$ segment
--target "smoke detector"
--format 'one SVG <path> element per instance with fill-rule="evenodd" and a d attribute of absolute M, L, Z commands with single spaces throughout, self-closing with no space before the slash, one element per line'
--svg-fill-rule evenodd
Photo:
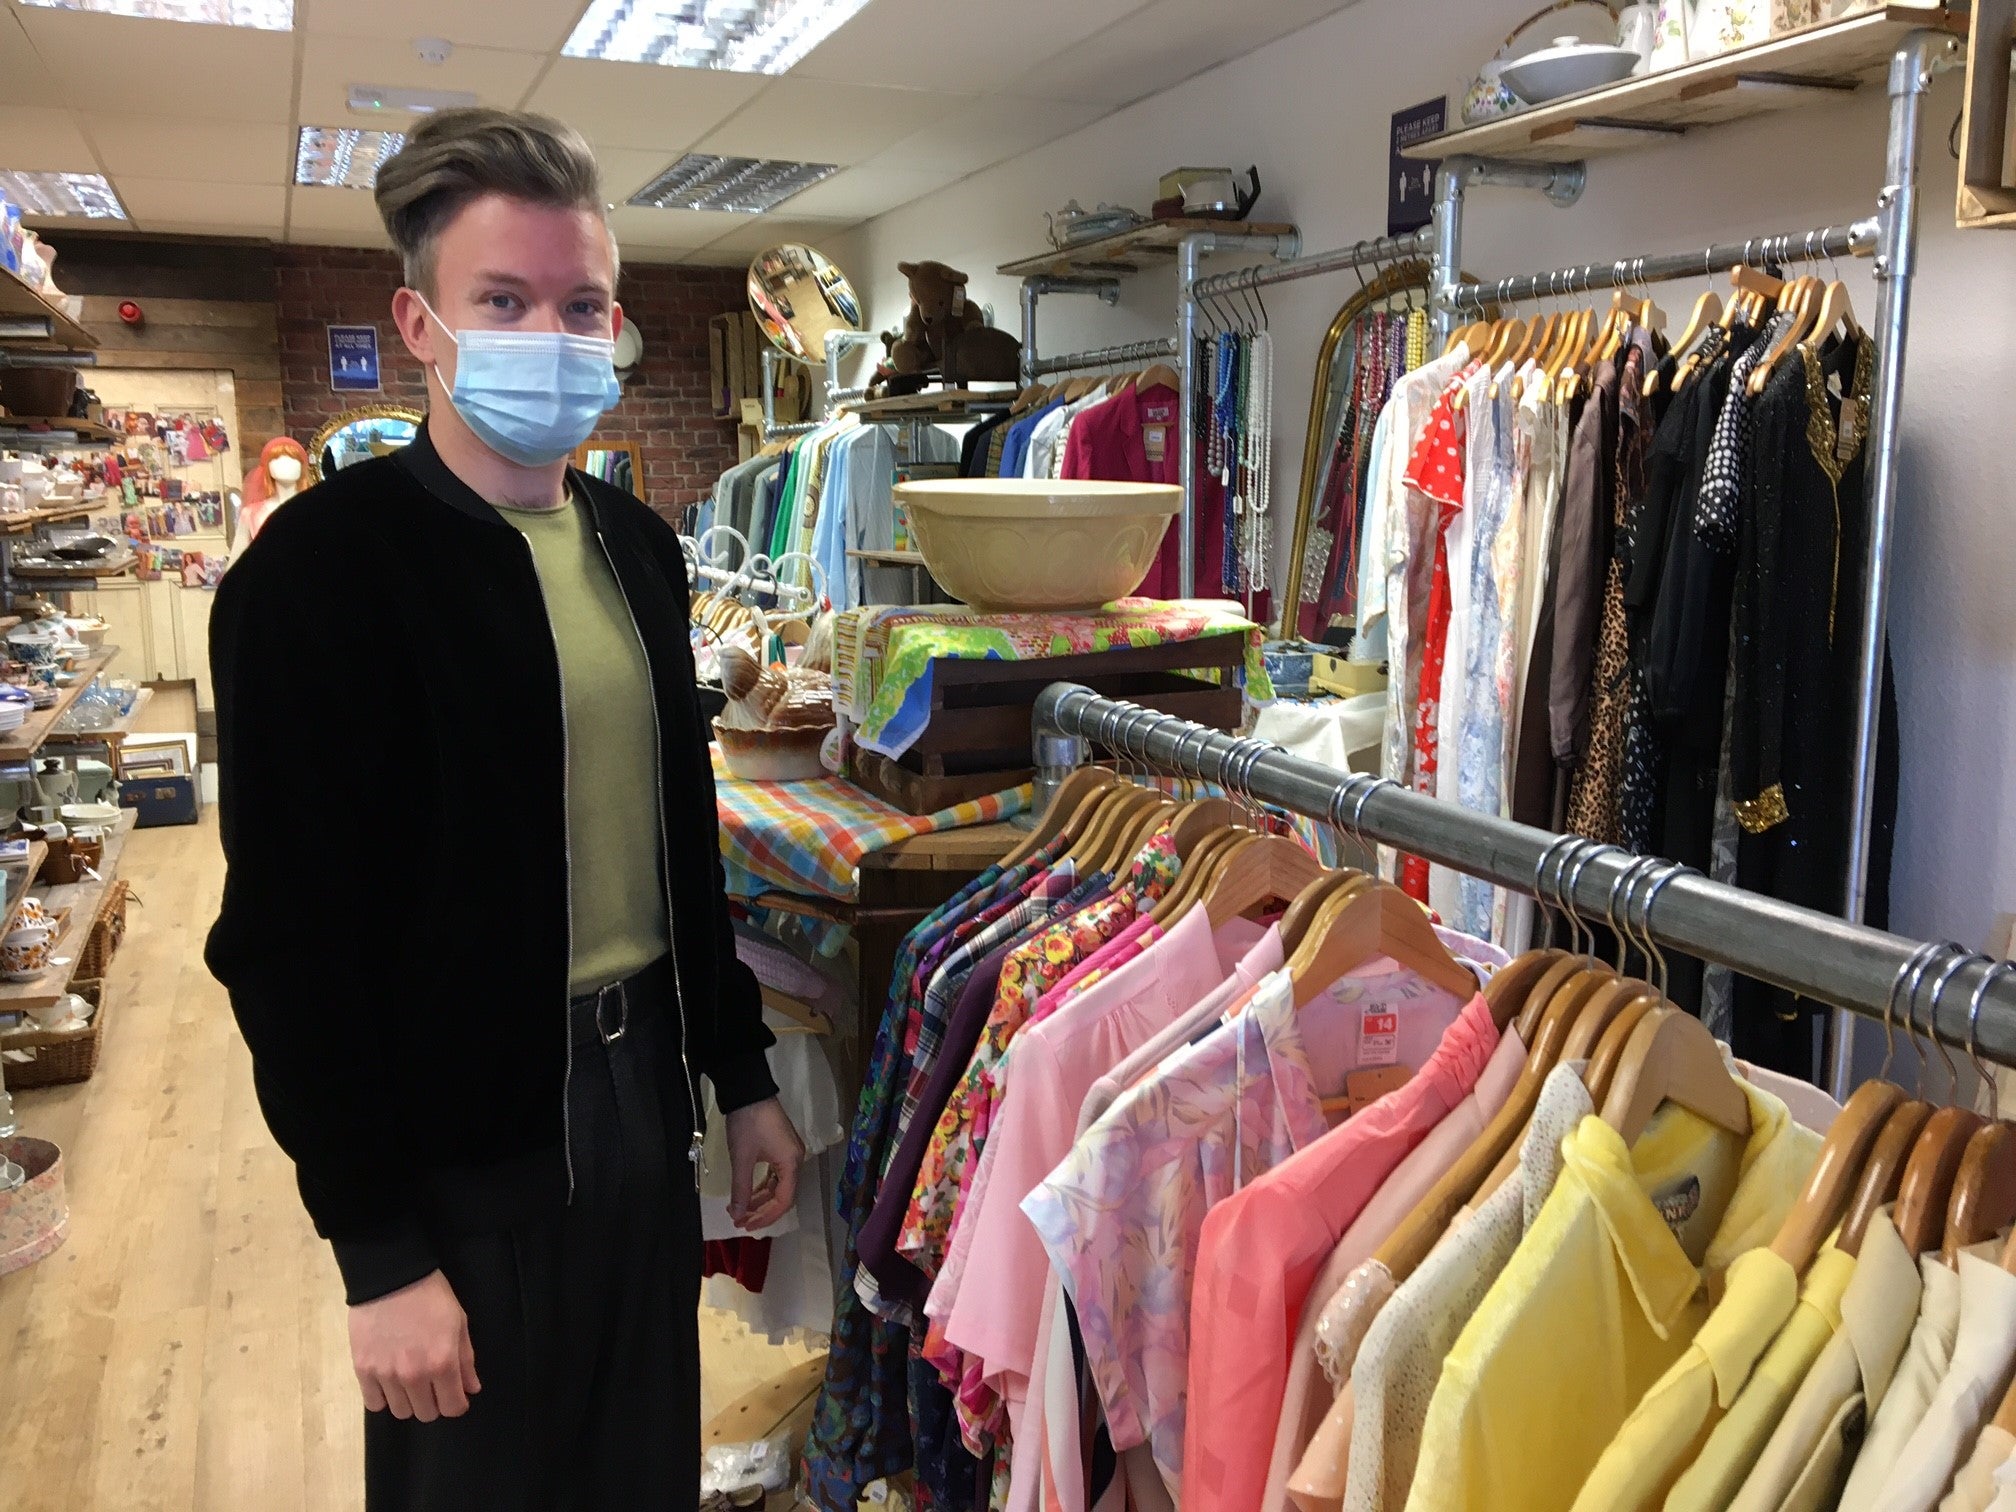
<path fill-rule="evenodd" d="M 453 52 L 453 44 L 445 39 L 430 37 L 415 39 L 414 51 L 421 62 L 431 66 L 439 66 L 445 63 Z"/>

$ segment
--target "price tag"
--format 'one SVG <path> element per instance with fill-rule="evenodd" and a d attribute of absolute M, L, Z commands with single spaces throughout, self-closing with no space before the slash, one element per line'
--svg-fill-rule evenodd
<path fill-rule="evenodd" d="M 1362 1013 L 1358 1060 L 1361 1067 L 1378 1067 L 1394 1065 L 1398 1060 L 1398 1014 L 1394 1011 L 1379 1011 L 1367 1010 Z"/>

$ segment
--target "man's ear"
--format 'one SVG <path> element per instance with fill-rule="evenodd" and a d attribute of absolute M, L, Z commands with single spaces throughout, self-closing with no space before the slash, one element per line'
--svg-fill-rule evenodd
<path fill-rule="evenodd" d="M 435 322 L 430 319 L 419 294 L 410 288 L 401 286 L 394 294 L 391 311 L 395 325 L 406 348 L 416 360 L 427 366 L 435 365 L 442 356 L 436 344 L 449 345 Z"/>

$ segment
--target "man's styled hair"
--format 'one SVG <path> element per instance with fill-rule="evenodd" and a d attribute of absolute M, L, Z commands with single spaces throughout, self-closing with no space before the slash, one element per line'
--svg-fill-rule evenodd
<path fill-rule="evenodd" d="M 403 259 L 405 283 L 432 299 L 435 246 L 440 232 L 468 203 L 487 193 L 497 193 L 543 206 L 588 210 L 607 221 L 594 154 L 586 139 L 572 127 L 540 114 L 479 107 L 450 110 L 426 117 L 378 173 L 375 200 L 391 240 Z M 612 261 L 618 255 L 611 237 Z"/>

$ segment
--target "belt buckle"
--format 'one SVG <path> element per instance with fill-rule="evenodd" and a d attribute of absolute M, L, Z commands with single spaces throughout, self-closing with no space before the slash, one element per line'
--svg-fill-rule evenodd
<path fill-rule="evenodd" d="M 624 983 L 619 982 L 602 987 L 597 991 L 595 1009 L 595 1022 L 598 1033 L 605 1046 L 614 1043 L 624 1037 L 627 1030 L 628 1008 L 627 994 Z M 606 1024 L 604 1018 L 604 1005 L 612 993 L 617 996 L 621 1011 L 613 1032 Z"/>

